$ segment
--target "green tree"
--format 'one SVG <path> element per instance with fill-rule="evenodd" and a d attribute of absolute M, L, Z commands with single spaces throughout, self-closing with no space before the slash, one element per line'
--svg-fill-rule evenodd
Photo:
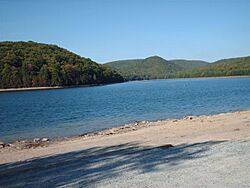
<path fill-rule="evenodd" d="M 30 64 L 29 64 L 26 62 L 25 61 L 22 65 L 21 69 L 22 75 L 22 79 L 23 87 L 30 87 L 32 86 L 32 82 L 31 71 Z"/>
<path fill-rule="evenodd" d="M 1 86 L 4 88 L 6 88 L 10 86 L 11 84 L 12 77 L 11 79 L 12 72 L 11 72 L 12 70 L 10 65 L 6 63 L 7 64 L 4 64 L 3 70 L 1 72 L 1 78 L 2 76 L 1 82 Z"/>
<path fill-rule="evenodd" d="M 61 85 L 62 82 L 60 70 L 60 67 L 58 63 L 54 62 L 55 63 L 51 63 L 49 67 L 50 68 L 51 78 L 51 85 L 53 86 L 57 86 Z"/>
<path fill-rule="evenodd" d="M 44 64 L 40 70 L 38 76 L 39 87 L 40 86 L 50 86 L 50 78 L 48 66 L 45 64 Z"/>

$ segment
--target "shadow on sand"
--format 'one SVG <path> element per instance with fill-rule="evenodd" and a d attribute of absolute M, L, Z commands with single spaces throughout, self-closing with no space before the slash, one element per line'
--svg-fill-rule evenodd
<path fill-rule="evenodd" d="M 80 185 L 85 187 L 92 186 L 100 181 L 122 175 L 122 173 L 135 170 L 140 173 L 146 173 L 159 170 L 159 165 L 165 165 L 168 167 L 172 167 L 180 164 L 187 160 L 198 158 L 206 156 L 206 153 L 213 145 L 221 143 L 221 141 L 210 141 L 206 142 L 191 144 L 185 144 L 177 145 L 171 148 L 166 149 L 157 147 L 142 147 L 135 143 L 130 143 L 108 147 L 96 147 L 79 151 L 33 159 L 29 161 L 11 163 L 0 165 L 0 187 L 51 187 L 67 185 Z"/>

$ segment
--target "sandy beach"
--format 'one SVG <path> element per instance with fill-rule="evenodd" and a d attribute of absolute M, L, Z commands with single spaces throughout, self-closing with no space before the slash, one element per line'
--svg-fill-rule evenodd
<path fill-rule="evenodd" d="M 0 89 L 0 92 L 11 92 L 22 91 L 26 91 L 41 90 L 46 90 L 57 89 L 61 89 L 64 87 L 60 86 L 52 86 L 54 87 L 50 86 L 52 87 L 34 87 L 18 88 L 12 88 L 4 89 Z"/>
<path fill-rule="evenodd" d="M 249 176 L 249 159 L 249 149 L 250 141 L 250 110 L 245 111 L 205 116 L 191 116 L 180 119 L 173 119 L 154 122 L 140 122 L 132 125 L 128 125 L 103 131 L 98 133 L 82 135 L 78 137 L 67 138 L 60 141 L 46 141 L 44 144 L 24 149 L 15 147 L 7 147 L 0 149 L 0 176 L 7 178 L 0 180 L 0 185 L 5 185 L 9 183 L 12 177 L 16 177 L 18 172 L 24 171 L 26 175 L 33 171 L 41 170 L 41 172 L 48 169 L 57 171 L 61 168 L 71 168 L 67 173 L 69 174 L 82 168 L 77 176 L 59 184 L 52 183 L 52 185 L 88 185 L 100 187 L 121 187 L 135 187 L 141 181 L 150 181 L 146 185 L 152 184 L 148 187 L 156 187 L 160 185 L 170 186 L 173 185 L 182 187 L 184 184 L 173 179 L 170 182 L 162 184 L 164 179 L 171 175 L 169 169 L 173 170 L 176 175 L 182 176 L 187 181 L 191 178 L 185 173 L 190 173 L 193 166 L 198 164 L 202 165 L 204 161 L 208 160 L 206 168 L 197 167 L 197 173 L 200 169 L 202 174 L 207 173 L 211 175 L 208 179 L 204 180 L 208 186 L 213 187 L 209 179 L 217 178 L 218 173 L 228 176 L 221 183 L 214 185 L 221 186 L 234 187 L 234 183 L 241 182 L 242 187 L 246 187 L 250 185 Z M 236 181 L 229 179 L 234 177 L 233 171 L 242 167 L 246 170 L 240 170 L 241 177 Z M 90 180 L 94 174 L 101 179 Z M 210 172 L 215 166 L 219 170 L 216 172 Z M 29 181 L 35 183 L 35 178 L 24 180 Z M 199 184 L 190 184 L 190 186 L 199 186 Z M 143 171 L 143 174 L 138 175 L 138 171 Z M 118 170 L 117 175 L 111 174 Z M 123 180 L 130 183 L 122 183 Z M 153 182 L 152 178 L 158 180 Z M 49 181 L 53 182 L 54 177 Z M 200 180 L 195 183 L 202 183 Z M 158 167 L 161 171 L 157 172 Z M 101 174 L 106 173 L 105 177 Z M 140 164 L 137 164 L 139 159 Z M 190 165 L 190 168 L 185 168 Z M 50 186 L 49 182 L 45 181 Z"/>

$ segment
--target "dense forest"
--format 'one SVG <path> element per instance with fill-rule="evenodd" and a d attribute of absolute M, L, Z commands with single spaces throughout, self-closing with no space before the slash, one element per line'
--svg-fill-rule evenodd
<path fill-rule="evenodd" d="M 182 69 L 177 65 L 168 63 L 166 60 L 160 57 L 156 56 L 152 56 L 144 59 L 141 59 L 129 60 L 112 62 L 107 64 L 109 66 L 114 68 L 120 72 L 125 78 L 129 80 L 136 79 L 154 79 L 159 78 L 163 76 L 167 73 L 172 73 Z"/>
<path fill-rule="evenodd" d="M 158 56 L 154 56 L 143 59 L 127 60 L 111 62 L 104 65 L 97 64 L 90 59 L 81 57 L 55 45 L 51 45 L 32 42 L 0 42 L 0 88 L 38 87 L 45 86 L 61 86 L 84 85 L 123 82 L 125 77 L 126 80 L 155 79 L 180 78 L 201 77 L 227 76 L 250 75 L 250 56 L 245 57 L 219 60 L 213 63 L 208 63 L 203 61 L 185 60 L 172 60 L 168 61 Z"/>
<path fill-rule="evenodd" d="M 39 86 L 61 86 L 80 85 L 97 84 L 123 82 L 124 81 L 123 77 L 118 73 L 107 66 L 98 64 L 88 59 L 79 56 L 55 45 L 51 45 L 32 42 L 0 42 L 0 88 L 36 87 Z"/>
<path fill-rule="evenodd" d="M 158 56 L 153 56 L 143 59 L 139 59 L 125 60 L 115 61 L 107 63 L 105 64 L 116 70 L 120 72 L 123 76 L 124 77 L 129 80 L 148 79 L 160 79 L 167 78 L 171 75 L 173 75 L 180 71 L 192 70 L 193 69 L 203 67 L 208 65 L 208 63 L 203 61 L 191 60 L 181 60 L 183 59 L 175 60 L 166 60 Z"/>
<path fill-rule="evenodd" d="M 145 59 L 125 60 L 117 61 L 107 63 L 107 65 L 115 70 L 119 71 L 122 76 L 128 80 L 154 79 L 182 78 L 201 77 L 231 76 L 250 75 L 250 56 L 246 57 L 226 59 L 220 60 L 212 63 L 208 63 L 203 61 L 189 60 L 166 60 L 157 56 L 153 56 Z"/>
<path fill-rule="evenodd" d="M 172 74 L 169 75 L 170 78 L 182 78 L 201 77 L 211 77 L 230 76 L 235 76 L 250 75 L 250 56 L 246 57 L 236 58 L 226 59 L 220 60 L 213 63 L 211 63 L 207 66 L 201 68 L 195 69 L 188 71 L 183 71 Z"/>

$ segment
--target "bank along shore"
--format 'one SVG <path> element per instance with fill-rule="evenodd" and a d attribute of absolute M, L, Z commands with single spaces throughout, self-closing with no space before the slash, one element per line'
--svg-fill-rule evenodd
<path fill-rule="evenodd" d="M 235 140 L 250 139 L 250 110 L 248 109 L 244 111 L 216 114 L 217 115 L 199 116 L 187 116 L 180 119 L 173 119 L 161 120 L 153 122 L 143 121 L 125 125 L 118 127 L 91 133 L 85 133 L 78 136 L 58 139 L 40 138 L 36 138 L 32 140 L 23 140 L 10 143 L 0 143 L 0 164 L 26 160 L 34 158 L 66 153 L 91 148 L 106 147 L 130 143 L 135 143 L 143 147 L 161 147 L 166 148 L 171 147 L 175 147 L 175 145 L 198 143 L 196 142 Z"/>
<path fill-rule="evenodd" d="M 80 85 L 64 86 L 56 86 L 40 87 L 33 87 L 17 88 L 12 88 L 0 89 L 0 93 L 3 92 L 11 92 L 26 91 L 42 90 L 62 89 L 73 88 L 88 87 L 94 86 L 98 86 L 107 85 L 105 84 L 90 84 L 88 85 Z"/>
<path fill-rule="evenodd" d="M 63 86 L 58 86 L 40 87 L 34 87 L 16 88 L 12 88 L 0 89 L 0 93 L 3 92 L 10 92 L 25 91 L 42 90 L 62 89 L 71 88 L 89 87 L 94 86 L 99 86 L 108 85 L 106 84 L 90 84 L 88 85 L 81 85 Z M 182 78 L 178 78 L 160 79 L 153 79 L 156 80 L 184 80 L 197 79 L 201 79 L 218 78 L 250 78 L 250 75 L 245 75 L 247 76 L 227 76 L 209 77 L 200 77 Z M 133 80 L 136 81 L 144 81 L 142 80 Z M 113 84 L 112 82 L 111 84 Z"/>

